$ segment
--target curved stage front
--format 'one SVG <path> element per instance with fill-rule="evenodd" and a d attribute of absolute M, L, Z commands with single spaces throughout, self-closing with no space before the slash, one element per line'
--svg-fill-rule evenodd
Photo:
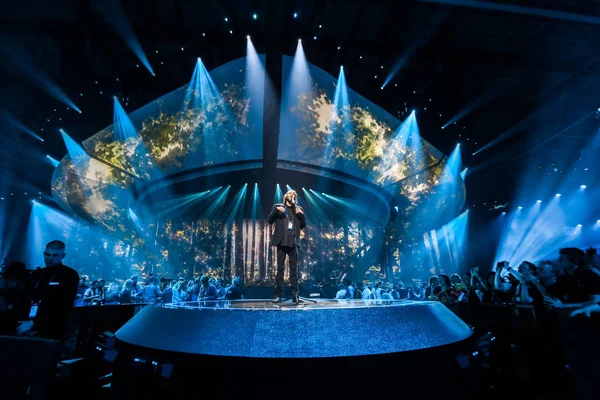
<path fill-rule="evenodd" d="M 400 353 L 433 348 L 459 342 L 470 337 L 472 333 L 469 327 L 440 302 L 383 301 L 379 300 L 306 300 L 297 306 L 289 301 L 277 304 L 264 300 L 217 301 L 170 304 L 162 306 L 147 306 L 116 332 L 116 337 L 122 344 L 135 346 L 139 350 L 153 350 L 173 355 L 213 356 L 230 358 L 269 359 L 288 359 L 343 358 Z"/>

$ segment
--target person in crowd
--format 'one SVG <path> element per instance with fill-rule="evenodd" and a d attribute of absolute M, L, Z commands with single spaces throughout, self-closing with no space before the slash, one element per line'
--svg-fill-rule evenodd
<path fill-rule="evenodd" d="M 104 305 L 115 305 L 119 304 L 120 294 L 121 290 L 117 282 L 111 282 L 106 292 L 104 301 Z"/>
<path fill-rule="evenodd" d="M 198 301 L 209 301 L 217 299 L 217 290 L 215 286 L 210 283 L 210 279 L 208 275 L 203 275 L 200 279 L 201 284 L 198 297 Z"/>
<path fill-rule="evenodd" d="M 186 284 L 185 280 L 183 278 L 179 278 L 181 279 L 177 281 L 173 287 L 173 302 L 176 303 L 186 301 L 186 292 L 185 288 Z"/>
<path fill-rule="evenodd" d="M 133 300 L 136 300 L 141 301 L 142 299 L 142 295 L 140 286 L 138 282 L 139 279 L 137 275 L 133 275 L 130 279 L 133 283 L 133 286 L 131 290 L 131 295 Z"/>
<path fill-rule="evenodd" d="M 5 259 L 3 274 L 0 280 L 0 335 L 13 335 L 17 321 L 19 317 L 16 313 L 21 295 L 26 286 L 28 277 L 28 272 L 24 263 L 17 261 L 8 261 Z"/>
<path fill-rule="evenodd" d="M 344 299 L 354 299 L 355 297 L 355 288 L 354 288 L 352 279 L 347 275 L 345 275 L 342 280 L 342 284 L 345 288 L 346 292 L 344 296 Z"/>
<path fill-rule="evenodd" d="M 121 304 L 129 304 L 133 302 L 135 300 L 133 296 L 134 284 L 133 280 L 129 279 L 127 279 L 124 284 L 122 289 L 119 295 L 119 300 Z"/>
<path fill-rule="evenodd" d="M 149 304 L 157 304 L 163 295 L 158 286 L 158 280 L 156 277 L 152 277 L 147 281 L 150 281 L 148 285 L 142 289 L 142 302 Z"/>
<path fill-rule="evenodd" d="M 543 301 L 541 294 L 534 284 L 537 282 L 537 267 L 532 263 L 524 260 L 519 266 L 518 271 L 509 268 L 510 274 L 518 281 L 514 291 L 514 303 L 526 305 L 533 304 L 536 300 Z"/>
<path fill-rule="evenodd" d="M 224 281 L 223 278 L 217 278 L 215 282 L 215 286 L 217 290 L 217 298 L 220 299 L 225 299 L 226 289 L 224 285 Z"/>
<path fill-rule="evenodd" d="M 235 276 L 233 279 L 231 284 L 227 286 L 225 296 L 226 300 L 240 300 L 244 299 L 245 294 L 244 293 L 245 291 L 242 283 L 239 277 Z"/>
<path fill-rule="evenodd" d="M 439 279 L 441 290 L 436 296 L 438 300 L 447 305 L 455 304 L 462 301 L 466 301 L 466 290 L 462 284 L 459 286 L 452 284 L 451 278 L 447 275 L 443 273 L 439 275 Z"/>
<path fill-rule="evenodd" d="M 408 299 L 417 301 L 424 300 L 425 293 L 424 292 L 421 281 L 416 281 L 414 287 L 413 286 L 409 286 L 409 295 Z"/>
<path fill-rule="evenodd" d="M 436 296 L 441 290 L 439 278 L 437 275 L 432 275 L 429 279 L 429 284 L 425 290 L 425 299 L 428 300 L 437 300 Z"/>
<path fill-rule="evenodd" d="M 370 290 L 365 284 L 362 280 L 357 283 L 357 291 L 361 291 L 361 298 L 366 300 L 370 299 L 374 299 Z"/>
<path fill-rule="evenodd" d="M 338 299 L 345 299 L 347 295 L 347 288 L 344 283 L 340 282 L 337 286 L 338 290 L 337 290 L 335 298 Z"/>
<path fill-rule="evenodd" d="M 99 280 L 94 280 L 86 290 L 83 296 L 82 301 L 83 305 L 89 306 L 94 305 L 98 305 L 100 302 L 102 297 L 100 292 L 99 285 Z"/>
<path fill-rule="evenodd" d="M 582 249 L 574 248 L 564 248 L 559 250 L 559 264 L 566 273 L 557 280 L 559 298 L 545 297 L 547 304 L 560 313 L 567 312 L 572 312 L 578 309 L 596 305 L 600 303 L 600 272 L 590 266 L 586 265 L 585 254 Z"/>
<path fill-rule="evenodd" d="M 63 241 L 54 240 L 47 244 L 44 251 L 44 267 L 30 274 L 29 286 L 31 290 L 22 293 L 27 295 L 20 298 L 21 304 L 25 306 L 19 309 L 24 312 L 15 333 L 21 336 L 38 336 L 53 339 L 61 339 L 67 334 L 69 318 L 74 302 L 79 284 L 79 275 L 77 271 L 63 264 L 63 260 L 66 255 L 66 247 Z"/>
<path fill-rule="evenodd" d="M 86 291 L 89 287 L 87 283 L 88 277 L 87 275 L 81 275 L 80 278 L 78 289 L 75 302 L 75 306 L 80 306 L 84 305 L 83 301 L 83 297 Z"/>
<path fill-rule="evenodd" d="M 164 289 L 162 290 L 163 296 L 162 294 L 162 299 L 163 303 L 171 303 L 173 302 L 173 298 L 172 281 L 170 280 L 164 282 Z"/>

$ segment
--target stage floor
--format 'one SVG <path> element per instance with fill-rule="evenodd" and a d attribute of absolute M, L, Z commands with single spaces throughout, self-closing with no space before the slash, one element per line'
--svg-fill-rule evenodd
<path fill-rule="evenodd" d="M 346 357 L 396 353 L 431 348 L 461 341 L 471 336 L 472 332 L 467 325 L 441 303 L 431 302 L 360 300 L 328 300 L 320 299 L 313 302 L 306 300 L 298 305 L 291 302 L 273 303 L 269 300 L 214 301 L 147 306 L 116 332 L 117 339 L 124 343 L 142 348 L 167 352 L 201 355 L 261 358 L 299 358 Z"/>

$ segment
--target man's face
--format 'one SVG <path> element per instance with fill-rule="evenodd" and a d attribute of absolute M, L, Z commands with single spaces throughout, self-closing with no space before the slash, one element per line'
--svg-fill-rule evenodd
<path fill-rule="evenodd" d="M 549 280 L 553 278 L 554 276 L 554 271 L 551 265 L 547 263 L 543 263 L 539 266 L 538 271 L 538 277 L 542 280 Z"/>
<path fill-rule="evenodd" d="M 64 249 L 53 249 L 47 247 L 44 251 L 44 261 L 46 267 L 52 267 L 58 265 L 60 265 L 66 254 Z"/>
<path fill-rule="evenodd" d="M 559 263 L 562 268 L 568 269 L 574 266 L 569 259 L 569 257 L 568 256 L 564 254 L 560 254 L 559 259 Z"/>
<path fill-rule="evenodd" d="M 531 275 L 532 273 L 532 271 L 528 264 L 525 263 L 521 263 L 518 270 L 522 275 Z"/>

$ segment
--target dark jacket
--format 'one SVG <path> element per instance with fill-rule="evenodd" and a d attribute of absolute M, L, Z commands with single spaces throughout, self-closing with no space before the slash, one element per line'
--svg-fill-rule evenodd
<path fill-rule="evenodd" d="M 284 238 L 287 222 L 285 214 L 276 209 L 277 207 L 281 207 L 285 208 L 285 205 L 281 203 L 276 203 L 273 207 L 268 219 L 268 224 L 274 224 L 275 228 L 271 238 L 271 246 L 279 246 Z M 299 234 L 300 230 L 306 227 L 305 214 L 296 214 L 294 219 L 295 227 L 295 231 Z M 305 210 L 302 208 L 303 212 Z"/>

